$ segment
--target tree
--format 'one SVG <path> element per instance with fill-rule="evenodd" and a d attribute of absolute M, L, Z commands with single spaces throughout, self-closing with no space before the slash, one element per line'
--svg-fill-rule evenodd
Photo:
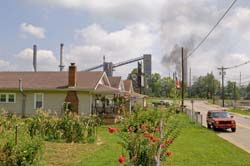
<path fill-rule="evenodd" d="M 240 97 L 240 89 L 237 87 L 235 82 L 229 81 L 228 80 L 227 85 L 225 88 L 225 98 L 232 99 L 239 99 Z"/>
<path fill-rule="evenodd" d="M 199 97 L 202 98 L 206 98 L 208 99 L 214 97 L 212 96 L 219 93 L 220 86 L 220 82 L 217 80 L 215 78 L 213 74 L 214 73 L 207 73 L 207 75 L 205 76 L 201 76 L 193 83 L 192 87 L 191 96 Z"/>
<path fill-rule="evenodd" d="M 246 99 L 250 99 L 250 83 L 249 83 L 246 88 L 245 93 L 245 97 Z"/>
<path fill-rule="evenodd" d="M 175 80 L 169 77 L 163 77 L 163 79 L 159 73 L 153 73 L 150 77 L 144 78 L 145 82 L 144 92 L 146 95 L 160 97 L 173 97 L 175 94 Z M 139 92 L 136 76 L 137 74 L 137 68 L 134 68 L 128 75 L 127 79 L 128 79 L 132 80 L 134 88 L 136 92 Z"/>

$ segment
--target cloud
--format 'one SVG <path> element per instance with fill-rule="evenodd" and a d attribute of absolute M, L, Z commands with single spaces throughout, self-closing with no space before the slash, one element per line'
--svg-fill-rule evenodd
<path fill-rule="evenodd" d="M 41 27 L 35 26 L 31 24 L 26 23 L 22 23 L 20 26 L 20 30 L 22 34 L 22 35 L 26 36 L 27 34 L 35 37 L 41 39 L 45 38 L 45 29 Z"/>
<path fill-rule="evenodd" d="M 154 35 L 149 26 L 141 23 L 129 25 L 117 31 L 109 32 L 99 25 L 95 24 L 83 28 L 76 31 L 76 37 L 80 44 L 72 45 L 67 55 L 68 61 L 78 62 L 80 68 L 84 69 L 95 66 L 101 64 L 103 60 L 102 58 L 105 54 L 106 58 L 106 61 L 111 61 L 115 63 L 139 57 L 146 53 L 151 53 L 152 51 L 151 49 L 156 40 Z M 122 75 L 126 74 L 131 71 L 124 71 Z"/>
<path fill-rule="evenodd" d="M 10 63 L 8 61 L 2 60 L 0 58 L 0 68 L 1 70 L 5 70 L 10 68 Z"/>
<path fill-rule="evenodd" d="M 59 63 L 54 54 L 53 52 L 54 51 L 41 49 L 37 51 L 37 70 L 40 71 L 49 71 L 54 70 L 58 71 L 58 65 Z M 26 48 L 17 53 L 15 56 L 19 63 L 18 64 L 16 67 L 17 69 L 28 70 L 33 70 L 33 50 L 30 48 Z"/>
<path fill-rule="evenodd" d="M 249 40 L 250 30 L 250 25 L 249 21 L 250 13 L 250 9 L 248 8 L 244 8 L 240 7 L 236 9 L 233 12 L 232 16 L 227 18 L 225 22 L 227 23 L 224 26 L 226 29 L 231 31 L 231 33 L 236 33 L 238 35 L 240 34 L 243 39 Z"/>
<path fill-rule="evenodd" d="M 160 10 L 165 1 L 163 0 L 156 0 L 152 1 L 148 0 L 96 0 L 42 0 L 29 0 L 30 2 L 39 4 L 47 5 L 45 6 L 61 7 L 74 10 L 82 10 L 88 12 L 90 16 L 96 19 L 98 18 L 99 21 L 103 20 L 107 21 L 108 20 L 115 20 L 120 22 L 124 22 L 139 21 L 143 20 L 147 22 L 151 22 L 153 20 L 157 20 L 155 19 L 159 17 L 159 8 Z"/>

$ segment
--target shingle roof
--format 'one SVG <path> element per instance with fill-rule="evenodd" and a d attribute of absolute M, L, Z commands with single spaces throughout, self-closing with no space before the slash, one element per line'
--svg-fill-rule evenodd
<path fill-rule="evenodd" d="M 109 80 L 112 87 L 115 88 L 119 89 L 119 86 L 121 81 L 121 77 L 119 76 L 114 76 L 112 77 L 108 77 Z"/>
<path fill-rule="evenodd" d="M 19 87 L 19 79 L 22 79 L 22 83 L 23 89 L 37 90 L 44 89 L 52 89 L 50 90 L 57 89 L 63 89 L 68 87 L 68 72 L 64 71 L 66 72 L 0 72 L 0 89 L 18 89 Z M 76 88 L 85 90 L 94 90 L 94 89 L 104 73 L 101 71 L 90 71 L 92 72 L 79 71 L 76 78 L 77 82 L 76 84 Z"/>
<path fill-rule="evenodd" d="M 99 84 L 96 89 L 96 92 L 106 92 L 115 93 L 119 93 L 120 91 L 118 89 L 114 88 L 101 84 Z"/>
<path fill-rule="evenodd" d="M 125 91 L 132 92 L 133 92 L 133 87 L 132 80 L 125 80 L 123 81 L 124 85 Z"/>

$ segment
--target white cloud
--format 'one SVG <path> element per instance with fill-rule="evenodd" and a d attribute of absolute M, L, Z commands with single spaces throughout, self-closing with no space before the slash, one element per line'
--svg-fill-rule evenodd
<path fill-rule="evenodd" d="M 241 8 L 241 7 L 234 10 L 232 16 L 227 18 L 225 22 L 227 23 L 223 26 L 226 28 L 232 32 L 230 33 L 236 33 L 236 35 L 240 35 L 243 39 L 249 40 L 250 32 L 250 24 L 249 20 L 250 14 L 250 8 Z"/>
<path fill-rule="evenodd" d="M 26 23 L 22 23 L 20 26 L 20 30 L 22 34 L 22 35 L 26 36 L 28 34 L 34 36 L 34 37 L 42 39 L 45 38 L 45 29 L 41 27 L 35 26 L 31 24 Z"/>
<path fill-rule="evenodd" d="M 153 53 L 153 72 L 159 72 L 165 75 L 169 75 L 169 71 L 173 72 L 173 69 L 164 69 L 160 62 L 161 58 L 163 54 L 168 54 L 175 44 L 183 45 L 191 48 L 199 42 L 207 33 L 225 11 L 230 4 L 227 0 L 222 1 L 210 0 L 173 0 L 169 1 L 163 0 L 157 0 L 153 1 L 149 0 L 85 0 L 28 0 L 37 3 L 55 7 L 59 7 L 86 12 L 88 21 L 97 23 L 76 30 L 76 39 L 73 44 L 65 50 L 65 64 L 72 62 L 76 62 L 79 70 L 101 64 L 103 55 L 106 55 L 106 61 L 118 62 L 140 56 L 145 53 Z M 240 7 L 240 1 L 228 14 L 202 46 L 201 46 L 189 60 L 194 75 L 203 75 L 211 71 L 218 72 L 217 68 L 223 65 L 228 66 L 240 63 L 248 58 L 249 46 L 248 38 L 250 35 L 250 25 L 248 19 L 250 15 L 250 9 L 246 7 Z M 118 69 L 115 73 L 124 75 L 132 67 L 137 65 L 129 65 Z M 104 27 L 111 27 L 116 30 L 104 29 Z M 32 66 L 32 61 L 30 61 L 28 66 Z M 244 68 L 244 72 L 248 72 L 244 67 L 239 70 Z M 55 8 L 50 8 L 47 10 L 52 10 Z"/>
<path fill-rule="evenodd" d="M 6 70 L 7 69 L 8 70 L 10 66 L 10 63 L 8 61 L 2 60 L 0 58 L 0 69 L 2 70 Z"/>
<path fill-rule="evenodd" d="M 83 10 L 89 12 L 91 17 L 92 16 L 95 18 L 99 18 L 99 21 L 104 20 L 113 20 L 125 22 L 129 22 L 133 20 L 143 20 L 149 22 L 151 22 L 154 18 L 154 20 L 159 17 L 159 11 L 165 2 L 164 0 L 153 0 L 155 1 L 147 0 L 92 0 L 28 0 L 34 3 L 42 4 L 50 6 L 56 6 L 77 10 Z"/>
<path fill-rule="evenodd" d="M 101 25 L 94 24 L 76 31 L 77 38 L 82 42 L 77 45 L 73 45 L 68 53 L 67 57 L 68 61 L 73 61 L 77 63 L 81 69 L 84 69 L 98 65 L 102 63 L 102 58 L 105 54 L 106 58 L 106 61 L 111 61 L 115 63 L 133 58 L 139 57 L 146 53 L 151 53 L 152 51 L 151 49 L 156 40 L 154 34 L 150 31 L 150 27 L 144 24 L 137 24 L 129 25 L 117 31 L 109 32 L 100 26 Z M 122 75 L 126 74 L 131 71 L 124 71 Z M 119 71 L 119 69 L 116 70 Z"/>
<path fill-rule="evenodd" d="M 39 71 L 43 71 L 58 70 L 58 65 L 59 63 L 54 54 L 51 50 L 43 50 L 43 49 L 37 51 L 37 70 Z M 31 48 L 27 48 L 22 50 L 18 53 L 17 53 L 15 57 L 17 58 L 18 62 L 19 62 L 17 67 L 18 69 L 27 70 L 33 70 L 33 51 Z"/>

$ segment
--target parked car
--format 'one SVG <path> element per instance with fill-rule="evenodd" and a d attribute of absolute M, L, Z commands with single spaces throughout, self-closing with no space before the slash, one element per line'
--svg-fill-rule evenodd
<path fill-rule="evenodd" d="M 159 102 L 152 102 L 152 103 L 155 107 L 162 106 L 168 107 L 170 105 L 168 101 L 164 100 L 160 100 Z"/>
<path fill-rule="evenodd" d="M 209 129 L 212 128 L 215 130 L 220 129 L 231 129 L 233 133 L 234 132 L 236 131 L 236 123 L 232 116 L 226 111 L 222 110 L 209 110 L 207 114 L 207 126 Z"/>

